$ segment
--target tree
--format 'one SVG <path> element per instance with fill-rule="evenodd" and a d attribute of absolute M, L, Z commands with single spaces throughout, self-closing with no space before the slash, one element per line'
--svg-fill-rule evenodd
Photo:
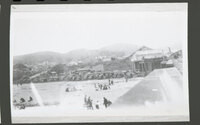
<path fill-rule="evenodd" d="M 51 71 L 53 71 L 57 73 L 57 74 L 64 73 L 65 69 L 65 64 L 59 64 L 55 65 L 54 67 L 52 67 Z"/>

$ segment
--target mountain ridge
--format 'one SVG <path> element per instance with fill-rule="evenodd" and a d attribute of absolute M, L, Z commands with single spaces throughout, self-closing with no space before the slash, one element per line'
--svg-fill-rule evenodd
<path fill-rule="evenodd" d="M 99 49 L 94 50 L 84 49 L 78 49 L 70 51 L 66 53 L 62 53 L 50 51 L 44 51 L 38 52 L 22 55 L 14 56 L 14 62 L 12 63 L 17 64 L 21 63 L 24 64 L 34 64 L 41 63 L 46 61 L 54 63 L 68 63 L 71 61 L 78 61 L 80 60 L 87 63 L 87 62 L 91 62 L 95 61 L 95 58 L 98 57 L 104 56 L 107 57 L 123 57 L 129 55 L 133 52 L 138 48 L 138 46 L 131 44 L 126 44 L 120 43 L 122 44 L 115 44 L 103 47 Z"/>

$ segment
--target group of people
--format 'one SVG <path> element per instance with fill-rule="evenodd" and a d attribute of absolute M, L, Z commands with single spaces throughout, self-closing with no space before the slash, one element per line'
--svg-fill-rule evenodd
<path fill-rule="evenodd" d="M 84 101 L 84 103 L 87 108 L 88 109 L 93 110 L 94 109 L 93 106 L 93 101 L 89 96 L 88 98 L 85 94 Z"/>
<path fill-rule="evenodd" d="M 98 83 L 96 84 L 95 85 L 95 90 L 97 91 L 102 90 L 106 90 L 110 89 L 110 85 L 106 84 L 104 84 L 100 83 L 102 84 Z"/>
<path fill-rule="evenodd" d="M 65 92 L 69 92 L 76 91 L 77 90 L 75 86 L 73 87 L 67 87 L 65 90 Z"/>
<path fill-rule="evenodd" d="M 13 101 L 14 105 L 15 105 L 20 109 L 25 109 L 26 107 L 26 103 L 25 105 L 26 101 L 24 98 L 20 98 L 19 102 L 18 104 L 17 100 L 15 100 Z M 32 99 L 31 95 L 27 101 L 29 103 L 31 103 L 33 101 L 33 97 Z"/>
<path fill-rule="evenodd" d="M 100 102 L 98 101 L 95 102 L 97 103 L 93 104 L 93 101 L 90 96 L 88 98 L 85 94 L 84 100 L 84 104 L 87 108 L 89 110 L 94 110 L 94 106 L 95 108 L 95 109 L 99 110 L 100 108 Z M 103 98 L 103 104 L 105 107 L 106 108 L 112 104 L 112 102 L 106 98 L 104 96 Z"/>
<path fill-rule="evenodd" d="M 95 84 L 95 89 L 96 91 L 101 90 L 106 90 L 110 89 L 110 86 L 113 85 L 114 85 L 114 84 L 113 80 L 110 80 L 109 78 L 108 83 L 109 84 L 101 83 L 102 84 L 99 83 Z"/>
<path fill-rule="evenodd" d="M 108 79 L 109 85 L 114 85 L 114 81 L 109 79 L 109 81 Z"/>

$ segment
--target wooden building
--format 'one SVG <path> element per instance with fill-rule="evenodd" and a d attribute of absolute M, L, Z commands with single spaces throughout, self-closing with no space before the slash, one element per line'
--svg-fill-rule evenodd
<path fill-rule="evenodd" d="M 163 61 L 164 55 L 162 51 L 163 50 L 140 50 L 136 52 L 135 52 L 131 59 L 132 63 L 133 67 L 132 65 L 133 72 L 140 73 L 144 75 L 146 75 L 155 69 L 163 68 L 162 67 L 161 62 Z"/>

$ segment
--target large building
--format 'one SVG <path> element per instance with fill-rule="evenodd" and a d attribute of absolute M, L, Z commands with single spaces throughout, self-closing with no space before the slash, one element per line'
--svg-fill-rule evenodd
<path fill-rule="evenodd" d="M 154 70 L 155 69 L 163 68 L 162 67 L 161 62 L 162 62 L 164 58 L 164 54 L 163 54 L 162 50 L 145 49 L 140 49 L 134 53 L 131 58 L 132 64 L 133 65 L 132 68 L 134 72 L 139 73 L 143 73 L 145 75 Z"/>

